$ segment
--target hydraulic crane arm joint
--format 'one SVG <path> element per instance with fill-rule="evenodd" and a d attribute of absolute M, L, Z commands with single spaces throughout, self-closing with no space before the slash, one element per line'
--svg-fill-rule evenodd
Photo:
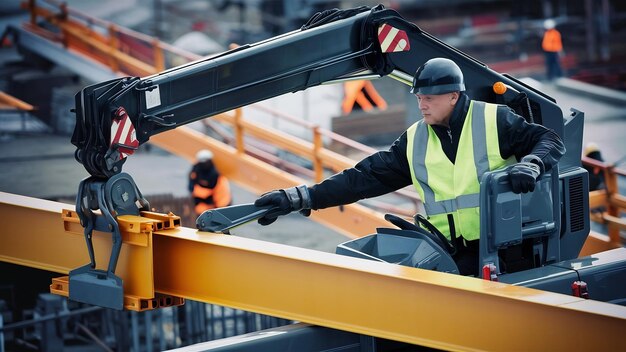
<path fill-rule="evenodd" d="M 122 238 L 117 217 L 123 215 L 139 215 L 141 210 L 149 210 L 149 204 L 142 196 L 132 178 L 128 174 L 122 173 L 105 180 L 92 176 L 83 180 L 79 186 L 76 205 L 76 211 L 81 223 L 84 227 L 84 234 L 90 259 L 90 263 L 69 272 L 69 298 L 84 303 L 96 304 L 119 310 L 123 309 L 124 295 L 123 283 L 122 278 L 114 274 L 122 246 Z M 112 233 L 112 247 L 107 270 L 97 270 L 92 237 L 94 230 Z M 100 210 L 100 214 L 95 214 L 92 210 Z"/>

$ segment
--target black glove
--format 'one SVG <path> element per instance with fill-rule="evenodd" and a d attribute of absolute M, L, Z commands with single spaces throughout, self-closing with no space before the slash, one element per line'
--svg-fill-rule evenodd
<path fill-rule="evenodd" d="M 274 222 L 277 218 L 279 216 L 288 214 L 294 211 L 298 211 L 305 216 L 309 216 L 311 212 L 311 198 L 308 189 L 304 184 L 299 186 L 290 188 L 271 191 L 262 195 L 262 196 L 255 201 L 254 206 L 261 207 L 270 206 L 274 209 L 271 210 L 261 218 L 257 222 L 262 225 L 268 225 Z"/>
<path fill-rule="evenodd" d="M 518 163 L 511 168 L 509 172 L 509 178 L 512 190 L 515 193 L 525 193 L 534 191 L 537 178 L 542 174 L 543 164 L 540 158 L 534 155 L 527 155 Z"/>

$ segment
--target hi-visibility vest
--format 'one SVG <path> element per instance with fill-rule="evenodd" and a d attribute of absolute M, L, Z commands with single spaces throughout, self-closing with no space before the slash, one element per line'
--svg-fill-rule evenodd
<path fill-rule="evenodd" d="M 479 195 L 480 179 L 485 172 L 502 168 L 515 162 L 514 156 L 506 160 L 500 156 L 496 119 L 497 105 L 476 101 L 471 101 L 461 134 L 455 164 L 449 160 L 443 150 L 439 139 L 432 128 L 421 120 L 411 126 L 407 131 L 408 142 L 407 153 L 413 184 L 423 201 L 425 209 L 431 223 L 439 229 L 447 238 L 452 239 L 448 218 L 449 213 L 453 216 L 456 237 L 461 236 L 467 240 L 475 240 L 480 238 Z"/>
<path fill-rule="evenodd" d="M 561 52 L 563 48 L 562 43 L 561 34 L 555 29 L 550 29 L 545 32 L 542 42 L 542 50 L 549 52 Z"/>
<path fill-rule="evenodd" d="M 207 210 L 227 206 L 231 204 L 231 193 L 228 179 L 221 175 L 219 175 L 215 187 L 211 188 L 205 186 L 200 183 L 196 183 L 193 188 L 192 195 L 196 201 L 195 210 L 196 214 L 200 214 Z M 192 178 L 195 178 L 195 174 L 192 173 Z"/>

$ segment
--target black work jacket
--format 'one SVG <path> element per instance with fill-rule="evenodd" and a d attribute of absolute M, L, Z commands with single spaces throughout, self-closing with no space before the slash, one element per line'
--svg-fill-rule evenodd
<path fill-rule="evenodd" d="M 412 184 L 410 168 L 406 153 L 407 145 L 406 130 L 391 146 L 388 150 L 375 153 L 362 160 L 353 167 L 345 170 L 309 188 L 312 200 L 312 209 L 320 209 L 345 204 L 389 193 Z M 540 125 L 527 122 L 504 104 L 497 107 L 497 121 L 500 155 L 504 160 L 514 155 L 518 161 L 529 153 L 535 155 L 542 160 L 546 171 L 556 164 L 565 151 L 564 144 L 555 132 Z M 432 126 L 440 141 L 444 152 L 451 162 L 455 162 L 460 136 L 469 107 L 470 101 L 466 94 L 462 93 L 454 109 L 448 127 L 437 125 Z"/>

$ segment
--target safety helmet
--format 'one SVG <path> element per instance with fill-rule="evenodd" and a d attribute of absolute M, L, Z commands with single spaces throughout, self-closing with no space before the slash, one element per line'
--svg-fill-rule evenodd
<path fill-rule="evenodd" d="M 544 25 L 544 29 L 549 30 L 555 28 L 556 24 L 556 22 L 552 19 L 546 19 L 543 24 Z"/>
<path fill-rule="evenodd" d="M 197 152 L 196 157 L 197 162 L 201 162 L 199 163 L 205 162 L 212 159 L 213 158 L 213 154 L 210 150 L 204 149 Z"/>
<path fill-rule="evenodd" d="M 583 151 L 583 155 L 585 156 L 589 156 L 591 153 L 600 151 L 599 147 L 596 143 L 592 142 L 589 142 L 585 147 Z"/>
<path fill-rule="evenodd" d="M 458 91 L 465 91 L 463 74 L 459 67 L 451 60 L 443 58 L 434 58 L 429 60 L 417 69 L 413 81 L 412 87 L 410 93 L 415 94 L 436 95 Z"/>

